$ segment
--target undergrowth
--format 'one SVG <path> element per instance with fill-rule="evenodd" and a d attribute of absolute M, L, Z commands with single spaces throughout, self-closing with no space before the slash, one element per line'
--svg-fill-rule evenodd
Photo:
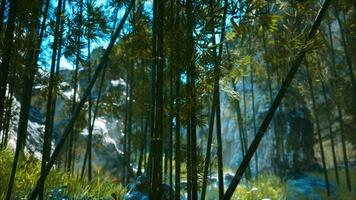
<path fill-rule="evenodd" d="M 259 178 L 254 178 L 250 180 L 243 180 L 234 193 L 232 200 L 259 200 L 264 199 L 279 200 L 286 199 L 287 192 L 286 187 L 287 189 L 286 183 L 282 181 L 279 177 L 271 174 L 262 174 L 257 177 Z M 213 200 L 218 199 L 218 191 L 217 187 L 209 187 L 206 195 L 208 200 Z"/>
<path fill-rule="evenodd" d="M 114 181 L 114 179 L 106 176 L 105 180 L 101 178 L 102 176 L 98 175 L 90 182 L 86 180 L 79 180 L 75 175 L 70 178 L 67 173 L 57 170 L 52 170 L 46 179 L 45 194 L 47 200 L 49 196 L 53 199 L 122 199 L 125 192 L 124 187 Z M 31 191 L 36 183 L 40 173 L 41 164 L 38 159 L 31 155 L 24 156 L 21 156 L 17 167 L 15 181 L 12 192 L 12 199 L 20 199 L 25 198 Z M 0 199 L 5 199 L 6 194 L 13 161 L 14 152 L 8 149 L 0 150 Z"/>

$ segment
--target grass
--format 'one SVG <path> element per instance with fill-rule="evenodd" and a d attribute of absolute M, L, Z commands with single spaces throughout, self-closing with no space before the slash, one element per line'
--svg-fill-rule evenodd
<path fill-rule="evenodd" d="M 286 184 L 278 177 L 271 174 L 262 174 L 257 177 L 259 178 L 254 178 L 248 181 L 243 181 L 237 188 L 231 200 L 251 200 L 270 199 L 275 200 L 286 199 L 287 190 Z M 210 188 L 207 192 L 206 199 L 211 200 L 218 199 L 218 188 Z"/>
<path fill-rule="evenodd" d="M 46 181 L 45 191 L 47 195 L 57 193 L 53 191 L 61 190 L 64 196 L 74 199 L 122 199 L 126 191 L 124 187 L 118 183 L 109 175 L 104 175 L 99 171 L 97 171 L 94 179 L 90 182 L 86 180 L 80 180 L 76 178 L 69 178 L 68 174 L 58 170 L 52 170 Z M 269 199 L 278 200 L 287 199 L 288 188 L 286 183 L 278 177 L 271 174 L 262 174 L 248 181 L 243 180 L 234 193 L 233 200 L 242 200 Z M 17 169 L 15 182 L 13 190 L 13 199 L 18 199 L 26 197 L 33 187 L 39 176 L 40 170 L 40 161 L 32 156 L 24 156 L 21 160 Z M 342 168 L 339 172 L 340 183 L 337 187 L 335 195 L 329 198 L 325 191 L 318 191 L 323 200 L 351 200 L 356 199 L 356 169 L 350 169 L 350 176 L 352 184 L 352 192 L 349 192 L 346 186 L 345 172 Z M 13 151 L 6 149 L 0 151 L 0 199 L 5 199 L 5 197 L 13 160 Z M 218 188 L 210 187 L 207 192 L 207 199 L 214 200 L 218 198 Z M 336 181 L 333 169 L 328 169 L 329 181 L 336 185 Z M 318 177 L 321 179 L 325 178 L 322 173 L 311 173 L 307 175 Z M 185 167 L 183 164 L 182 171 L 185 172 Z M 298 199 L 305 199 L 305 197 L 298 197 Z M 182 178 L 186 177 L 183 174 Z"/>
<path fill-rule="evenodd" d="M 238 187 L 232 199 L 252 200 L 259 199 L 274 199 L 272 200 L 286 199 L 287 188 L 285 183 L 278 177 L 274 175 L 270 174 L 262 174 L 255 178 L 254 178 L 249 181 L 248 180 L 244 186 L 242 186 Z"/>
<path fill-rule="evenodd" d="M 114 181 L 114 179 L 106 175 L 102 176 L 97 172 L 96 178 L 90 182 L 77 179 L 75 174 L 71 179 L 68 174 L 58 170 L 52 170 L 46 180 L 45 191 L 46 196 L 51 195 L 63 195 L 72 199 L 122 199 L 124 195 L 125 191 L 124 187 Z M 17 168 L 14 186 L 12 194 L 13 194 L 12 199 L 16 199 L 25 198 L 33 188 L 40 174 L 40 167 L 41 165 L 39 160 L 32 156 L 22 156 Z M 8 149 L 0 150 L 0 199 L 5 199 L 7 188 L 13 160 L 14 152 Z M 102 179 L 101 177 L 107 177 L 109 178 Z M 53 199 L 57 199 L 56 197 L 52 197 Z"/>
<path fill-rule="evenodd" d="M 84 199 L 89 197 L 93 199 L 122 199 L 126 192 L 126 189 L 120 184 L 116 184 L 114 180 L 110 179 L 103 180 L 97 176 L 98 177 L 90 182 L 85 180 L 83 181 L 76 179 L 68 184 L 68 196 L 69 196 L 74 199 Z"/>
<path fill-rule="evenodd" d="M 356 177 L 356 169 L 351 169 L 349 170 L 350 174 L 351 186 L 352 191 L 350 192 L 347 187 L 346 181 L 345 170 L 343 169 L 339 169 L 338 174 L 339 172 L 339 176 L 340 182 L 338 186 L 337 184 L 334 169 L 329 169 L 328 172 L 328 176 L 330 183 L 335 184 L 333 185 L 337 186 L 336 192 L 336 195 L 334 196 L 329 197 L 325 191 L 321 191 L 319 192 L 323 200 L 352 200 L 356 199 L 356 181 L 355 183 Z M 312 173 L 308 175 L 319 177 L 320 179 L 324 179 L 324 174 L 322 173 Z"/>
<path fill-rule="evenodd" d="M 259 178 L 254 178 L 249 181 L 243 180 L 236 190 L 232 198 L 234 200 L 259 200 L 263 199 L 280 200 L 288 199 L 288 188 L 287 183 L 278 177 L 272 174 L 262 174 L 257 177 Z M 333 196 L 328 197 L 326 191 L 317 191 L 320 196 L 323 200 L 356 200 L 356 169 L 350 169 L 350 176 L 352 188 L 352 192 L 348 191 L 346 184 L 345 172 L 343 169 L 339 170 L 340 185 L 336 185 L 336 180 L 333 169 L 329 169 L 328 172 L 330 182 L 336 186 L 336 190 Z M 218 199 L 218 188 L 210 188 L 207 192 L 207 199 L 211 200 Z M 323 180 L 324 178 L 323 173 L 310 173 L 307 175 L 317 177 Z M 300 196 L 296 196 L 296 199 L 304 200 L 308 200 L 311 198 Z"/>

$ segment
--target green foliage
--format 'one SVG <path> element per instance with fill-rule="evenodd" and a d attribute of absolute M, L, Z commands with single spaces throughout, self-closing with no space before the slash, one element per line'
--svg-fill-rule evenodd
<path fill-rule="evenodd" d="M 233 199 L 253 200 L 256 199 L 286 199 L 287 192 L 286 189 L 286 183 L 284 182 L 278 177 L 274 175 L 270 174 L 262 174 L 255 178 L 250 181 L 248 181 L 246 185 L 238 187 L 233 197 Z"/>
<path fill-rule="evenodd" d="M 79 199 L 90 198 L 88 197 L 95 199 L 122 199 L 126 191 L 124 187 L 120 184 L 114 182 L 114 180 L 110 179 L 104 180 L 99 176 L 98 175 L 95 179 L 90 182 L 76 179 L 68 183 L 68 196 L 69 196 L 74 199 Z"/>
<path fill-rule="evenodd" d="M 252 57 L 249 55 L 244 56 L 236 55 L 234 56 L 238 57 L 235 59 L 234 65 L 239 66 L 237 67 L 236 67 L 227 72 L 227 73 L 223 78 L 224 83 L 227 84 L 231 83 L 231 80 L 238 80 L 244 76 L 248 74 L 247 73 L 246 67 L 250 65 L 252 61 Z M 235 53 L 238 54 L 239 54 L 239 52 Z"/>
<path fill-rule="evenodd" d="M 228 88 L 222 88 L 222 92 L 223 90 L 228 96 L 230 98 L 233 100 L 240 100 L 241 98 L 240 92 L 239 94 L 237 91 L 232 90 Z"/>
<path fill-rule="evenodd" d="M 264 15 L 259 18 L 260 27 L 260 31 L 269 30 L 267 31 L 274 32 L 278 30 L 278 23 L 281 19 L 282 17 L 278 15 L 269 13 Z"/>
<path fill-rule="evenodd" d="M 22 159 L 20 159 L 18 164 L 14 187 L 13 190 L 13 194 L 17 197 L 23 197 L 27 195 L 31 190 L 33 186 L 39 177 L 41 165 L 40 161 L 35 158 L 35 157 L 31 155 L 29 156 L 22 156 Z M 8 179 L 11 171 L 14 153 L 10 149 L 0 150 L 0 199 L 4 199 L 7 189 L 8 183 Z M 51 172 L 46 181 L 46 188 L 47 190 L 61 185 L 67 181 L 67 174 L 55 170 Z"/>
<path fill-rule="evenodd" d="M 279 177 L 271 174 L 262 174 L 255 178 L 245 182 L 245 180 L 238 186 L 231 200 L 249 200 L 270 199 L 277 200 L 286 199 L 287 195 L 287 187 L 286 183 L 282 181 Z M 207 197 L 210 200 L 218 198 L 216 195 L 218 194 L 217 188 L 212 188 L 214 189 L 208 190 Z"/>
<path fill-rule="evenodd" d="M 52 170 L 46 180 L 45 190 L 45 194 L 49 195 L 50 191 L 66 186 L 66 194 L 72 199 L 81 199 L 90 197 L 96 199 L 122 199 L 126 191 L 121 184 L 116 183 L 112 178 L 106 178 L 104 181 L 98 172 L 98 176 L 90 182 L 83 180 L 79 180 L 76 178 L 69 178 L 67 174 L 58 170 Z M 31 155 L 29 156 L 23 156 L 18 166 L 13 191 L 14 197 L 19 198 L 26 197 L 31 191 L 39 176 L 41 165 L 40 161 Z M 0 150 L 0 199 L 4 199 L 6 194 L 8 184 L 8 180 L 11 170 L 14 153 L 10 149 Z"/>

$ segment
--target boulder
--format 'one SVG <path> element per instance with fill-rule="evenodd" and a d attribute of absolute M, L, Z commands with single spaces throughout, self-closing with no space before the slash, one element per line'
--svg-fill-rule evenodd
<path fill-rule="evenodd" d="M 135 181 L 135 182 L 128 185 L 128 193 L 125 195 L 124 200 L 148 200 L 149 198 L 149 194 L 150 184 L 148 180 L 145 176 L 138 176 Z M 173 200 L 174 198 L 174 191 L 170 186 L 166 184 L 162 184 L 162 200 Z"/>

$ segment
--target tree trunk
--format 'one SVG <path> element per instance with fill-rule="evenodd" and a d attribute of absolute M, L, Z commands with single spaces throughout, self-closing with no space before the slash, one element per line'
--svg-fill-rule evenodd
<path fill-rule="evenodd" d="M 250 76 L 251 90 L 252 108 L 252 113 L 253 131 L 255 137 L 256 135 L 256 124 L 255 109 L 255 105 L 254 88 L 254 73 L 252 65 L 250 65 Z M 256 151 L 255 156 L 255 167 L 256 177 L 258 174 L 258 151 Z"/>
<path fill-rule="evenodd" d="M 79 13 L 78 24 L 79 30 L 76 37 L 76 48 L 75 52 L 76 56 L 75 61 L 75 71 L 73 79 L 73 87 L 74 89 L 72 103 L 72 115 L 74 114 L 76 106 L 77 101 L 76 101 L 78 89 L 78 75 L 80 59 L 80 50 L 79 48 L 81 40 L 82 24 L 83 3 L 83 0 L 80 0 L 79 3 Z M 76 134 L 77 136 L 76 130 L 73 130 L 70 135 L 67 164 L 67 171 L 70 172 L 70 175 L 74 175 L 73 174 L 75 159 L 75 148 Z"/>
<path fill-rule="evenodd" d="M 242 157 L 244 157 L 247 150 L 247 142 L 245 139 L 245 135 L 246 129 L 245 131 L 244 124 L 241 109 L 240 104 L 240 100 L 238 99 L 236 99 L 236 105 L 237 119 L 239 128 L 239 132 L 241 147 Z M 245 177 L 246 179 L 250 179 L 251 177 L 251 170 L 249 165 L 247 168 L 247 169 Z M 230 66 L 232 64 L 230 53 L 228 46 L 226 46 L 227 52 L 227 58 Z M 236 85 L 234 80 L 231 80 L 232 87 L 235 92 L 238 92 L 237 89 Z M 244 85 L 244 82 L 243 83 Z"/>
<path fill-rule="evenodd" d="M 156 81 L 154 78 L 155 90 L 155 96 L 152 97 L 155 99 L 155 111 L 154 130 L 154 134 L 152 140 L 151 149 L 152 155 L 150 156 L 152 160 L 151 194 L 150 195 L 151 199 L 155 199 L 160 200 L 162 197 L 162 147 L 163 125 L 163 67 L 164 63 L 163 58 L 163 23 L 164 1 L 154 0 L 153 5 L 154 5 L 153 14 L 154 21 L 153 22 L 153 39 L 154 43 L 153 48 L 153 60 L 155 61 L 153 64 L 153 68 L 156 73 L 153 75 L 156 77 Z"/>
<path fill-rule="evenodd" d="M 95 122 L 95 117 L 92 124 L 92 97 L 91 92 L 88 98 L 88 100 L 89 107 L 88 108 L 88 129 L 89 127 L 88 140 L 87 148 L 88 154 L 88 181 L 91 181 L 92 177 L 92 141 L 93 129 Z M 91 48 L 90 39 L 87 40 L 88 56 L 88 80 L 89 84 L 91 80 L 91 61 L 90 63 L 91 55 Z M 101 91 L 102 85 L 100 85 L 100 93 L 101 95 Z M 95 111 L 97 110 L 97 106 L 96 105 Z M 102 80 L 104 77 L 103 75 Z M 96 115 L 96 114 L 97 113 L 93 114 Z M 85 166 L 85 165 L 86 164 L 82 165 Z"/>
<path fill-rule="evenodd" d="M 180 178 L 181 164 L 180 139 L 180 90 L 180 72 L 177 66 L 176 72 L 175 91 L 175 103 L 176 101 L 175 108 L 175 117 L 176 121 L 175 128 L 175 200 L 180 200 Z"/>
<path fill-rule="evenodd" d="M 36 52 L 36 48 L 41 46 L 36 46 L 41 43 L 41 36 L 39 41 L 37 38 L 36 32 L 38 24 L 38 20 L 35 20 L 30 24 L 30 31 L 29 38 L 34 41 L 28 50 L 28 54 L 26 56 L 26 65 L 28 66 L 30 77 L 27 73 L 24 77 L 24 81 L 25 85 L 23 92 L 23 97 L 21 100 L 21 106 L 19 124 L 16 145 L 15 154 L 10 177 L 6 196 L 6 200 L 11 199 L 11 195 L 14 182 L 15 178 L 16 170 L 20 155 L 23 151 L 27 132 L 28 114 L 30 106 L 30 100 L 32 89 L 34 73 L 35 73 L 35 67 L 37 63 L 38 56 L 38 52 Z M 7 71 L 10 63 L 10 55 L 7 55 L 7 53 L 11 53 L 11 48 L 7 45 L 11 45 L 13 37 L 14 24 L 17 2 L 16 0 L 10 2 L 10 5 L 8 27 L 7 26 L 5 39 L 6 41 L 5 52 L 7 52 L 3 58 L 3 62 L 1 66 L 2 70 L 7 67 Z M 34 19 L 35 19 L 39 16 L 40 10 L 36 6 L 32 6 L 32 10 L 34 14 Z M 42 5 L 38 4 L 36 5 L 39 7 Z M 5 81 L 5 90 L 6 88 L 6 79 Z M 6 39 L 11 39 L 8 42 Z M 3 76 L 0 78 L 4 78 Z"/>
<path fill-rule="evenodd" d="M 138 166 L 136 177 L 140 176 L 142 173 L 142 168 L 144 159 L 145 149 L 147 137 L 148 123 L 148 119 L 147 121 L 146 119 L 144 124 L 144 120 L 142 117 L 142 124 L 141 128 L 142 138 L 141 144 L 139 157 Z"/>
<path fill-rule="evenodd" d="M 354 75 L 352 63 L 351 57 L 348 48 L 347 37 L 345 34 L 345 30 L 344 30 L 342 22 L 336 10 L 336 8 L 334 14 L 338 22 L 339 27 L 341 36 L 341 41 L 344 51 L 347 64 L 350 78 L 352 86 L 353 92 L 353 98 L 356 98 L 356 81 Z"/>
<path fill-rule="evenodd" d="M 6 94 L 7 82 L 10 66 L 10 62 L 12 54 L 13 41 L 14 35 L 15 24 L 17 4 L 17 0 L 12 0 L 10 3 L 9 14 L 7 24 L 4 41 L 4 45 L 2 56 L 2 61 L 0 65 L 0 71 L 2 72 L 0 75 L 0 131 L 2 131 L 2 119 L 4 111 L 4 102 Z"/>
<path fill-rule="evenodd" d="M 338 185 L 339 185 L 340 181 L 339 180 L 338 167 L 337 163 L 335 146 L 334 135 L 332 128 L 330 112 L 327 112 L 326 115 L 327 115 L 327 119 L 329 134 L 329 138 L 330 138 L 332 154 L 334 167 L 335 175 L 336 180 Z M 327 96 L 326 88 L 323 79 L 319 79 L 321 80 L 323 95 L 324 100 L 326 105 L 326 109 L 332 109 L 330 105 L 329 100 Z"/>
<path fill-rule="evenodd" d="M 217 62 L 214 68 L 215 74 L 216 100 L 216 123 L 217 133 L 218 165 L 218 169 L 219 199 L 222 199 L 224 195 L 224 182 L 223 163 L 222 142 L 221 126 L 221 122 L 220 99 L 220 88 L 219 84 L 220 78 L 220 66 L 222 58 L 223 48 L 223 42 L 225 39 L 225 26 L 227 15 L 228 1 L 224 0 L 223 18 L 223 22 L 221 28 L 221 34 L 218 53 Z"/>
<path fill-rule="evenodd" d="M 224 200 L 230 200 L 236 188 L 240 181 L 242 176 L 246 169 L 253 155 L 256 151 L 261 140 L 272 119 L 274 114 L 282 100 L 298 69 L 306 53 L 304 46 L 299 51 L 296 57 L 293 62 L 290 70 L 280 89 L 269 110 L 260 127 L 245 156 L 229 186 L 224 196 Z M 306 40 L 306 42 L 310 41 L 315 35 L 331 1 L 329 0 L 325 0 L 313 24 Z"/>
<path fill-rule="evenodd" d="M 215 84 L 214 85 L 213 96 L 211 114 L 210 112 L 210 117 L 208 129 L 208 137 L 206 151 L 206 155 L 204 164 L 204 170 L 203 179 L 201 196 L 201 200 L 205 200 L 206 190 L 208 179 L 209 168 L 210 164 L 211 148 L 213 136 L 214 121 L 216 110 L 216 94 L 215 89 L 216 91 Z M 212 58 L 214 66 L 217 64 L 216 59 L 217 61 L 215 36 L 216 35 L 212 34 L 211 40 L 213 48 L 212 51 Z M 210 16 L 214 16 L 213 12 L 215 3 L 213 0 L 210 0 L 209 3 L 208 11 Z M 211 17 L 210 21 L 208 23 L 209 28 L 209 32 L 214 33 L 215 29 L 214 21 L 214 17 Z"/>
<path fill-rule="evenodd" d="M 69 135 L 73 128 L 75 122 L 91 91 L 100 73 L 103 69 L 108 58 L 109 54 L 113 48 L 115 42 L 120 33 L 123 26 L 128 16 L 128 14 L 132 8 L 135 0 L 131 0 L 129 5 L 126 11 L 121 20 L 119 25 L 110 41 L 110 42 L 100 61 L 91 81 L 88 86 L 85 90 L 83 95 L 76 107 L 75 111 L 72 116 L 63 132 L 62 137 L 59 141 L 53 152 L 51 157 L 46 167 L 46 169 L 41 175 L 36 184 L 29 197 L 30 200 L 35 200 L 38 194 L 39 190 L 39 185 L 43 184 L 50 171 L 53 166 Z"/>
<path fill-rule="evenodd" d="M 243 126 L 245 131 L 243 132 L 242 133 L 244 146 L 245 150 L 244 149 L 245 155 L 243 156 L 245 156 L 247 152 L 248 143 L 248 134 L 247 117 L 247 111 L 246 88 L 246 78 L 244 75 L 242 78 L 242 82 L 243 104 L 244 112 L 243 110 L 242 126 Z M 248 170 L 246 176 L 247 179 L 249 179 L 252 177 L 251 166 L 249 165 L 250 166 L 246 169 Z"/>
<path fill-rule="evenodd" d="M 99 85 L 99 89 L 92 117 L 89 118 L 93 119 L 89 121 L 90 123 L 88 131 L 88 141 L 85 155 L 82 167 L 81 178 L 83 178 L 85 169 L 85 166 L 88 159 L 88 180 L 90 181 L 92 178 L 92 138 L 95 122 L 97 115 L 100 101 L 101 97 L 102 89 L 104 84 L 106 69 L 106 67 L 105 66 L 101 75 L 101 79 Z M 87 98 L 91 98 L 91 92 L 90 94 Z M 91 101 L 92 100 L 88 99 L 89 102 L 89 100 Z"/>
<path fill-rule="evenodd" d="M 213 136 L 213 131 L 214 121 L 216 106 L 216 102 L 215 97 L 216 99 L 216 94 L 214 91 L 213 96 L 212 107 L 211 111 L 210 116 L 208 131 L 208 138 L 207 142 L 206 153 L 204 169 L 203 179 L 201 196 L 201 200 L 205 200 L 206 190 L 208 182 L 208 177 L 210 162 L 211 148 Z"/>
<path fill-rule="evenodd" d="M 196 79 L 196 73 L 194 55 L 194 38 L 193 40 L 194 22 L 195 20 L 193 14 L 193 4 L 192 0 L 188 0 L 186 4 L 187 22 L 187 48 L 186 54 L 187 58 L 188 87 L 189 119 L 189 132 L 188 136 L 190 141 L 190 151 L 187 153 L 190 154 L 190 161 L 191 161 L 190 165 L 187 165 L 190 170 L 191 174 L 191 192 L 190 190 L 192 200 L 197 200 L 198 196 L 197 195 L 198 190 L 197 175 L 197 150 L 196 145 L 197 147 L 196 138 L 196 89 L 195 85 Z"/>
<path fill-rule="evenodd" d="M 27 132 L 28 119 L 29 115 L 30 106 L 31 102 L 32 90 L 36 68 L 43 36 L 45 28 L 45 24 L 48 12 L 49 0 L 46 0 L 45 10 L 42 21 L 40 32 L 37 43 L 35 41 L 33 47 L 29 49 L 28 56 L 26 60 L 26 64 L 29 68 L 30 76 L 24 76 L 25 87 L 23 87 L 22 94 L 20 114 L 18 126 L 18 132 L 17 134 L 18 142 L 16 146 L 15 155 L 17 150 L 20 154 L 20 152 L 23 147 L 21 146 L 26 142 L 21 142 L 21 140 L 25 140 Z M 14 162 L 13 166 L 16 172 L 16 166 L 18 161 L 19 155 L 14 158 Z M 30 34 L 35 35 L 34 28 Z M 13 181 L 8 185 L 13 185 Z M 14 173 L 13 177 L 16 175 Z M 10 180 L 11 182 L 11 177 Z"/>
<path fill-rule="evenodd" d="M 191 135 L 190 137 L 191 131 L 190 124 L 189 122 L 186 128 L 186 137 L 187 143 L 186 158 L 186 162 L 187 180 L 187 200 L 192 200 L 192 168 L 191 170 L 192 165 L 191 156 L 192 158 L 191 151 Z M 189 119 L 189 116 L 186 117 Z"/>
<path fill-rule="evenodd" d="M 324 149 L 323 146 L 321 134 L 320 125 L 318 114 L 318 110 L 317 110 L 315 97 L 313 88 L 313 84 L 311 78 L 310 71 L 306 65 L 307 71 L 309 91 L 311 96 L 312 102 L 312 108 L 317 128 L 317 132 L 318 140 L 320 148 L 322 165 L 323 167 L 324 177 L 326 185 L 326 188 L 328 196 L 330 196 L 330 189 L 328 176 L 326 164 L 325 159 Z"/>
<path fill-rule="evenodd" d="M 343 157 L 345 172 L 346 181 L 348 190 L 350 191 L 352 190 L 351 183 L 350 175 L 349 170 L 348 159 L 346 147 L 345 135 L 344 128 L 344 124 L 342 111 L 340 107 L 337 104 L 338 116 L 340 127 L 341 139 L 342 143 Z"/>
<path fill-rule="evenodd" d="M 16 69 L 15 67 L 12 71 L 11 81 L 9 83 L 9 89 L 8 96 L 6 100 L 6 108 L 5 117 L 3 121 L 3 131 L 2 140 L 0 144 L 0 149 L 3 149 L 7 147 L 9 131 L 12 115 L 12 105 L 15 85 L 16 73 Z"/>
<path fill-rule="evenodd" d="M 127 147 L 128 129 L 128 115 L 129 117 L 128 111 L 129 101 L 128 97 L 129 93 L 129 85 L 130 84 L 126 83 L 126 88 L 125 105 L 125 110 L 124 127 L 124 142 L 123 146 L 124 152 L 124 162 L 127 163 L 128 161 L 127 157 L 128 157 Z M 126 169 L 125 165 L 124 164 L 123 171 L 123 184 L 126 185 L 127 183 L 126 176 L 127 178 Z M 127 71 L 126 74 L 126 81 L 129 82 L 128 73 Z"/>
<path fill-rule="evenodd" d="M 127 158 L 127 164 L 126 166 L 130 167 L 131 159 L 131 146 L 132 128 L 132 118 L 133 96 L 133 77 L 134 65 L 132 61 L 131 64 L 130 68 L 129 85 L 129 106 L 128 115 L 128 119 L 127 144 L 127 155 L 126 160 Z M 129 177 L 127 177 L 127 182 L 125 183 L 129 183 Z M 125 170 L 128 171 L 128 170 L 129 169 Z"/>
<path fill-rule="evenodd" d="M 173 91 L 174 84 L 174 70 L 173 55 L 174 57 L 173 51 L 170 51 L 170 56 L 171 60 L 170 67 L 170 76 L 169 89 L 170 93 L 169 98 L 169 111 L 170 109 L 169 118 L 169 184 L 172 189 L 173 187 L 173 147 L 174 149 L 173 142 L 173 133 L 174 115 L 173 111 L 174 107 L 174 89 Z M 172 1 L 171 4 L 171 15 L 172 19 L 171 24 L 173 27 L 174 23 L 173 19 L 174 15 L 173 8 L 174 5 Z M 173 194 L 170 195 L 173 196 Z"/>
<path fill-rule="evenodd" d="M 42 154 L 41 167 L 41 171 L 43 171 L 49 159 L 51 150 L 51 144 L 53 127 L 55 111 L 56 97 L 56 80 L 58 80 L 59 70 L 59 64 L 60 60 L 59 60 L 61 52 L 61 48 L 63 24 L 62 14 L 65 8 L 65 1 L 59 0 L 57 7 L 55 31 L 53 46 L 52 56 L 49 81 L 46 111 L 45 129 L 44 136 L 44 140 Z M 44 188 L 44 184 L 40 186 L 39 199 L 43 199 Z M 57 70 L 56 67 L 56 61 L 57 63 Z"/>
<path fill-rule="evenodd" d="M 3 22 L 5 16 L 4 15 L 7 1 L 5 0 L 1 0 L 0 13 L 0 40 L 2 39 L 1 35 L 2 37 Z"/>
<path fill-rule="evenodd" d="M 244 125 L 241 110 L 240 106 L 240 102 L 238 99 L 236 102 L 236 109 L 239 128 L 240 135 L 241 147 L 242 156 L 244 157 L 246 153 L 247 149 L 247 143 L 245 137 L 246 130 L 244 129 Z M 248 166 L 246 174 L 246 179 L 250 179 L 251 177 L 251 171 L 250 166 Z M 235 84 L 232 80 L 232 86 L 234 91 L 237 92 L 237 89 Z"/>
<path fill-rule="evenodd" d="M 275 121 L 275 118 L 273 118 L 272 121 L 273 125 L 273 129 L 275 138 L 275 145 L 276 155 L 276 159 L 278 162 L 278 164 L 281 160 L 281 147 L 279 134 L 277 132 L 277 125 Z M 269 98 L 270 102 L 270 106 L 271 106 L 273 98 L 272 84 L 271 75 L 271 67 L 270 65 L 266 60 L 267 83 L 268 85 Z M 266 41 L 265 34 L 263 33 L 262 39 L 264 52 L 267 56 L 268 52 L 268 49 Z"/>
<path fill-rule="evenodd" d="M 338 102 L 336 100 L 336 105 L 338 113 L 338 119 L 340 127 L 340 132 L 342 145 L 343 157 L 345 172 L 346 182 L 348 190 L 351 191 L 351 181 L 349 172 L 348 159 L 347 155 L 346 144 L 344 136 L 345 135 L 344 131 L 344 127 L 343 114 L 340 106 Z M 337 81 L 339 76 L 338 76 L 336 68 L 336 57 L 335 53 L 334 46 L 331 29 L 331 23 L 329 20 L 328 25 L 329 36 L 330 46 L 330 50 L 332 62 L 331 66 L 330 64 L 332 74 L 335 78 Z M 338 82 L 336 81 L 332 81 L 330 78 L 330 84 L 333 88 L 335 90 L 339 89 L 338 88 Z"/>

